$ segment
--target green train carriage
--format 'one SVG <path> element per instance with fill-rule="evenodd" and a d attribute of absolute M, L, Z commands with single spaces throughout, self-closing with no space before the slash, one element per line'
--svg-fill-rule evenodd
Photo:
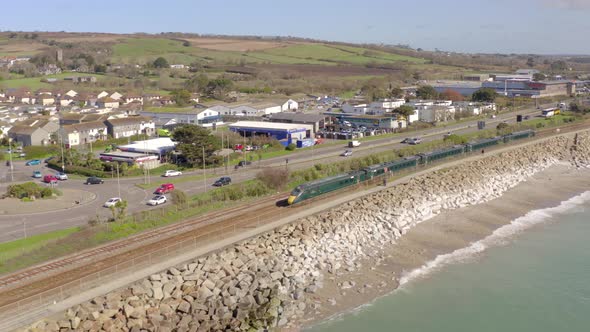
<path fill-rule="evenodd" d="M 297 186 L 291 193 L 287 201 L 289 205 L 296 203 L 322 195 L 326 193 L 341 189 L 358 183 L 362 181 L 361 177 L 366 173 L 362 171 L 358 171 L 345 174 L 338 175 L 310 182 Z"/>
<path fill-rule="evenodd" d="M 423 153 L 419 154 L 420 159 L 419 164 L 424 165 L 443 159 L 457 155 L 464 154 L 466 147 L 463 145 L 457 145 L 452 147 L 444 149 L 436 150 L 431 152 Z"/>
<path fill-rule="evenodd" d="M 472 152 L 492 146 L 499 144 L 502 140 L 502 137 L 493 137 L 495 138 L 484 139 L 473 142 L 470 142 L 465 145 L 466 147 L 466 152 Z"/>

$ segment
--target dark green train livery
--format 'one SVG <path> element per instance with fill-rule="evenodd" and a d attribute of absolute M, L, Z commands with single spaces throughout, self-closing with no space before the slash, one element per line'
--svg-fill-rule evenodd
<path fill-rule="evenodd" d="M 477 152 L 481 149 L 495 145 L 501 142 L 506 143 L 512 141 L 536 136 L 534 130 L 525 130 L 506 135 L 477 141 L 420 154 L 414 156 L 370 166 L 360 170 L 334 176 L 310 182 L 297 186 L 291 193 L 287 201 L 289 205 L 295 204 L 321 195 L 384 176 L 391 172 L 398 172 L 405 169 L 414 168 L 420 165 L 426 165 L 447 158 L 473 152 Z"/>

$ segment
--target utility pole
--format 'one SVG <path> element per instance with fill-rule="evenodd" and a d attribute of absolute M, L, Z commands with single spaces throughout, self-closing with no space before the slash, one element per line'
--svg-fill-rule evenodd
<path fill-rule="evenodd" d="M 10 151 L 9 156 L 10 168 L 11 182 L 13 182 L 14 181 L 13 172 L 12 152 L 12 146 L 11 144 L 12 140 L 13 139 L 9 138 L 9 149 Z"/>
<path fill-rule="evenodd" d="M 205 163 L 205 153 L 204 144 L 202 147 L 203 163 L 203 183 L 205 189 L 206 187 L 206 180 Z"/>
<path fill-rule="evenodd" d="M 23 230 L 25 240 L 27 238 L 26 225 L 26 221 L 23 217 Z"/>
<path fill-rule="evenodd" d="M 117 179 L 118 193 L 118 197 L 121 198 L 120 182 L 119 171 L 119 162 L 116 162 L 117 174 Z"/>

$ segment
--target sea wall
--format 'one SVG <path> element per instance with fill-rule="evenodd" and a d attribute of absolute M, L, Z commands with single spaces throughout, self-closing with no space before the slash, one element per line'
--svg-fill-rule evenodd
<path fill-rule="evenodd" d="M 425 221 L 447 209 L 455 209 L 491 200 L 538 172 L 559 162 L 569 162 L 578 167 L 587 166 L 590 159 L 590 136 L 586 133 L 572 138 L 556 137 L 543 142 L 416 177 L 407 182 L 355 200 L 323 213 L 306 218 L 180 266 L 173 267 L 126 287 L 77 306 L 65 312 L 62 319 L 39 321 L 27 330 L 36 331 L 81 330 L 86 331 L 261 331 L 267 328 L 286 328 L 294 325 L 307 313 L 312 312 L 320 305 L 310 300 L 310 295 L 322 287 L 324 278 L 343 270 L 352 271 L 363 268 L 358 261 L 362 258 L 371 257 L 382 247 L 393 243 L 415 225 Z M 357 286 L 349 282 L 341 285 L 343 289 Z"/>

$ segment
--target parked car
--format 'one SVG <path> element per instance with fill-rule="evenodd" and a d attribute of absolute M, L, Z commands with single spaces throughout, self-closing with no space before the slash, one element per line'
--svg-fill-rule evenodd
<path fill-rule="evenodd" d="M 66 174 L 62 172 L 58 172 L 56 175 L 57 179 L 62 180 L 60 181 L 68 180 L 68 178 L 67 174 Z"/>
<path fill-rule="evenodd" d="M 231 178 L 229 177 L 222 177 L 220 178 L 214 182 L 213 186 L 222 187 L 220 186 L 229 185 L 231 182 Z"/>
<path fill-rule="evenodd" d="M 163 194 L 170 192 L 175 189 L 174 184 L 170 183 L 167 183 L 163 184 L 155 190 L 154 194 L 162 195 Z"/>
<path fill-rule="evenodd" d="M 408 142 L 408 144 L 412 145 L 416 145 L 421 143 L 423 141 L 419 138 L 411 138 Z"/>
<path fill-rule="evenodd" d="M 104 182 L 105 181 L 100 178 L 96 177 L 90 177 L 86 180 L 85 184 L 103 184 Z"/>
<path fill-rule="evenodd" d="M 29 166 L 40 165 L 41 163 L 42 162 L 38 159 L 32 159 L 34 160 L 30 160 L 25 163 L 26 166 Z"/>
<path fill-rule="evenodd" d="M 244 167 L 248 165 L 251 165 L 251 162 L 249 161 L 245 161 L 243 160 L 239 162 L 238 165 L 240 167 Z"/>
<path fill-rule="evenodd" d="M 167 202 L 167 198 L 165 196 L 161 195 L 156 195 L 158 196 L 155 196 L 146 203 L 149 205 L 154 206 L 166 203 Z"/>
<path fill-rule="evenodd" d="M 58 178 L 56 176 L 52 175 L 45 175 L 43 178 L 43 182 L 48 183 L 56 183 L 58 182 Z"/>
<path fill-rule="evenodd" d="M 352 155 L 352 151 L 350 150 L 345 150 L 341 155 L 341 156 L 346 157 L 347 157 Z"/>
<path fill-rule="evenodd" d="M 177 170 L 166 170 L 164 174 L 162 175 L 165 177 L 171 177 L 183 175 L 181 174 L 183 173 Z"/>
<path fill-rule="evenodd" d="M 107 208 L 114 207 L 117 203 L 122 201 L 122 199 L 118 197 L 113 197 L 115 198 L 111 198 L 102 205 Z"/>
<path fill-rule="evenodd" d="M 355 141 L 351 141 L 348 143 L 348 147 L 353 148 L 353 147 L 357 147 L 361 145 L 361 142 L 354 140 Z"/>
<path fill-rule="evenodd" d="M 19 153 L 19 157 L 24 157 L 22 158 L 26 157 L 26 154 L 24 152 L 20 152 L 22 153 Z"/>
<path fill-rule="evenodd" d="M 32 176 L 34 177 L 32 178 L 42 178 L 42 173 L 39 171 L 34 171 Z"/>

